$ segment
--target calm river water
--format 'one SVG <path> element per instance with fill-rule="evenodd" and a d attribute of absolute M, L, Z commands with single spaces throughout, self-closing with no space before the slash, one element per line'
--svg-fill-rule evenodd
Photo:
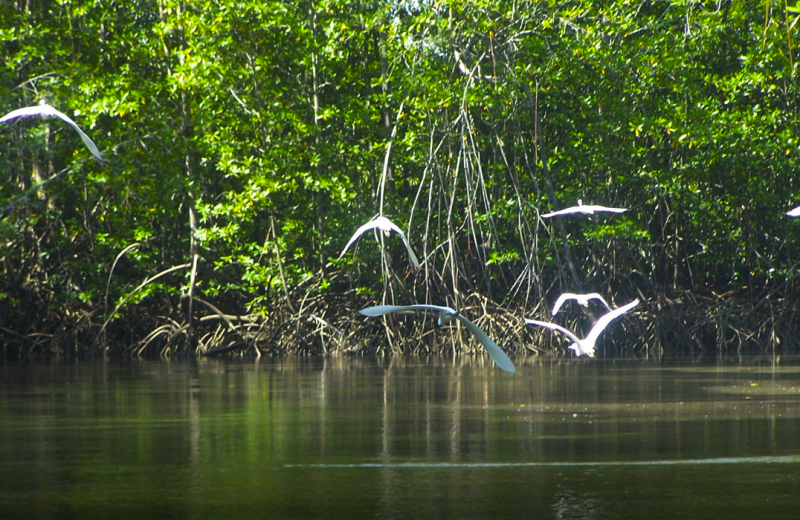
<path fill-rule="evenodd" d="M 676 361 L 580 359 L 518 361 L 518 373 L 512 376 L 476 359 L 456 364 L 444 360 L 396 359 L 269 360 L 256 363 L 204 361 L 193 363 L 149 361 L 7 365 L 0 367 L 0 517 L 34 519 L 213 518 L 217 520 L 255 518 L 281 519 L 606 518 L 797 518 L 800 497 L 800 360 L 763 357 Z"/>

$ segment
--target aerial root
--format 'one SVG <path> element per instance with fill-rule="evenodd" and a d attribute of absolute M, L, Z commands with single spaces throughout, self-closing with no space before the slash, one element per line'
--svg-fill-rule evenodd
<path fill-rule="evenodd" d="M 206 302 L 199 306 L 194 322 L 197 353 L 201 355 L 245 356 L 254 353 L 270 355 L 382 355 L 475 354 L 482 350 L 467 329 L 455 322 L 438 329 L 434 312 L 414 316 L 398 315 L 386 316 L 379 320 L 364 319 L 356 312 L 374 302 L 349 293 L 338 296 L 317 293 L 305 297 L 295 313 L 284 303 L 272 308 L 268 314 L 228 315 Z M 800 347 L 795 324 L 800 320 L 800 303 L 769 296 L 755 301 L 746 295 L 720 295 L 683 292 L 648 300 L 603 333 L 598 344 L 599 356 L 658 356 L 666 352 L 761 352 L 794 351 Z M 502 306 L 479 294 L 473 294 L 464 299 L 459 311 L 481 328 L 509 355 L 546 355 L 569 356 L 567 339 L 548 330 L 525 325 L 524 318 L 552 318 L 543 304 L 526 311 L 511 304 Z M 129 350 L 135 355 L 174 355 L 181 350 L 187 331 L 186 324 L 163 316 L 160 323 Z M 587 331 L 602 313 L 575 307 L 558 314 L 558 323 L 572 330 Z"/>

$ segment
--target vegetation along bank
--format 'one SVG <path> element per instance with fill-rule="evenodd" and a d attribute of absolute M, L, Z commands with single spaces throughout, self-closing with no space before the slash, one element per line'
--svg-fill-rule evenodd
<path fill-rule="evenodd" d="M 86 2 L 5 2 L 0 5 L 0 115 L 45 102 L 71 119 L 103 153 L 98 160 L 77 131 L 59 117 L 19 117 L 0 124 L 0 341 L 7 356 L 331 354 L 469 352 L 482 348 L 458 319 L 437 330 L 436 314 L 366 318 L 357 311 L 376 304 L 431 304 L 458 309 L 510 354 L 568 353 L 563 335 L 525 324 L 524 319 L 555 321 L 570 330 L 586 332 L 606 308 L 597 301 L 568 305 L 551 317 L 551 305 L 563 292 L 597 292 L 615 308 L 637 299 L 642 303 L 607 329 L 598 342 L 598 356 L 696 351 L 796 353 L 800 344 L 800 221 L 785 214 L 800 203 L 797 10 L 779 2 L 584 1 L 580 2 L 479 0 L 409 2 L 315 1 Z M 625 213 L 544 216 L 580 202 L 626 209 Z M 367 230 L 341 254 L 357 229 L 380 215 L 404 234 Z"/>

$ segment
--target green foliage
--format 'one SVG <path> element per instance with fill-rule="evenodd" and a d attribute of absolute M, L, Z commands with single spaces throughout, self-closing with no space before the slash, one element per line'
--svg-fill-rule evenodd
<path fill-rule="evenodd" d="M 73 132 L 54 121 L 28 120 L 0 126 L 1 201 L 10 204 L 37 183 L 67 169 L 66 173 L 5 213 L 0 229 L 4 276 L 0 306 L 13 309 L 9 321 L 37 301 L 56 317 L 103 308 L 110 266 L 118 253 L 135 241 L 142 246 L 123 257 L 111 281 L 109 302 L 118 302 L 147 277 L 190 260 L 190 206 L 198 212 L 199 293 L 225 303 L 227 312 L 268 311 L 285 290 L 355 291 L 373 297 L 399 278 L 419 300 L 484 289 L 495 299 L 513 298 L 522 272 L 539 280 L 527 290 L 541 299 L 564 259 L 555 221 L 544 227 L 535 215 L 551 209 L 550 182 L 560 207 L 582 200 L 631 208 L 623 217 L 564 220 L 565 231 L 585 273 L 592 269 L 583 262 L 609 263 L 617 250 L 635 251 L 654 283 L 664 287 L 779 285 L 797 275 L 791 268 L 800 235 L 783 212 L 798 203 L 798 91 L 792 38 L 797 10 L 772 3 L 772 16 L 765 20 L 763 7 L 749 2 L 587 2 L 458 0 L 454 2 L 257 1 L 123 2 L 86 0 L 21 7 L 7 3 L 0 6 L 0 112 L 46 100 L 75 118 L 106 153 L 108 162 L 93 162 Z M 411 273 L 401 245 L 386 240 L 394 278 L 379 270 L 381 248 L 367 243 L 340 261 L 334 261 L 354 229 L 381 211 L 408 232 L 432 279 Z M 190 278 L 182 272 L 140 291 L 133 301 L 160 311 L 175 308 L 174 295 L 187 287 Z M 33 333 L 39 325 L 31 318 L 14 330 Z M 329 274 L 342 269 L 346 283 L 330 283 Z"/>

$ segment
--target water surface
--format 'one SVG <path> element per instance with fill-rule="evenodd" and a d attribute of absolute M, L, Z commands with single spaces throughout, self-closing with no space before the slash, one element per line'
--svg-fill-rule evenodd
<path fill-rule="evenodd" d="M 513 376 L 475 359 L 460 364 L 442 360 L 396 359 L 271 360 L 252 363 L 205 361 L 194 363 L 149 361 L 8 365 L 0 367 L 0 514 L 5 518 L 273 518 L 677 518 L 796 518 L 800 472 L 800 361 L 760 357 L 729 360 L 527 360 Z"/>

